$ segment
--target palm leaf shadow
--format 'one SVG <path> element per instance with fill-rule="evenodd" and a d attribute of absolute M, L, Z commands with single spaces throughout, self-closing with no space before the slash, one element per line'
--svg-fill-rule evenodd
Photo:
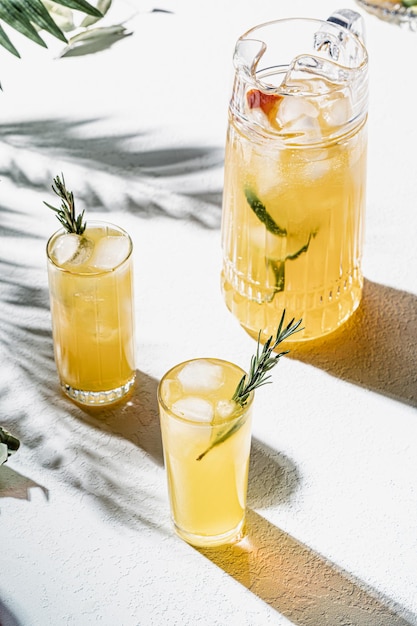
<path fill-rule="evenodd" d="M 220 193 L 217 178 L 222 168 L 222 154 L 218 149 L 194 146 L 141 149 L 150 137 L 137 135 L 101 136 L 85 140 L 84 125 L 94 124 L 95 120 L 85 120 L 75 124 L 60 120 L 45 120 L 2 125 L 0 172 L 0 238 L 6 245 L 0 247 L 0 390 L 3 410 L 2 425 L 15 434 L 24 445 L 35 451 L 40 465 L 61 475 L 62 479 L 95 498 L 99 506 L 128 524 L 141 523 L 159 528 L 158 521 L 164 517 L 152 488 L 140 483 L 130 490 L 122 488 L 118 476 L 123 446 L 143 463 L 151 462 L 151 470 L 163 475 L 162 450 L 155 398 L 156 382 L 144 373 L 138 372 L 138 388 L 125 406 L 102 411 L 100 416 L 90 414 L 61 396 L 54 362 L 45 263 L 45 238 L 42 224 L 32 206 L 25 204 L 25 198 L 48 197 L 57 162 L 81 181 L 80 200 L 91 211 L 109 212 L 114 210 L 114 196 L 118 197 L 118 208 L 142 219 L 161 218 L 192 221 L 204 228 L 218 228 L 220 216 Z M 108 432 L 111 436 L 108 441 L 115 458 L 108 459 L 109 450 L 97 445 Z M 21 246 L 24 253 L 10 258 L 8 251 Z M 140 148 L 131 148 L 133 139 Z M 127 481 L 133 473 L 131 469 L 126 474 Z"/>
<path fill-rule="evenodd" d="M 221 213 L 223 150 L 216 147 L 198 146 L 162 146 L 148 149 L 150 135 L 137 133 L 91 136 L 91 129 L 98 120 L 86 119 L 73 122 L 61 118 L 1 125 L 1 147 L 4 155 L 0 168 L 0 177 L 7 177 L 15 186 L 33 188 L 49 193 L 52 179 L 59 172 L 51 171 L 51 163 L 61 163 L 66 172 L 77 169 L 77 179 L 82 182 L 81 188 L 77 188 L 77 197 L 89 210 L 112 211 L 115 205 L 115 196 L 118 209 L 127 211 L 144 218 L 159 216 L 189 220 L 208 228 L 219 228 Z"/>
<path fill-rule="evenodd" d="M 162 448 L 156 402 L 156 381 L 142 372 L 137 372 L 137 384 L 129 402 L 97 410 L 81 408 L 64 397 L 59 387 L 54 360 L 49 311 L 49 297 L 46 285 L 35 287 L 28 283 L 26 267 L 13 267 L 13 280 L 9 279 L 0 258 L 0 288 L 2 295 L 0 303 L 0 393 L 2 401 L 2 425 L 20 439 L 21 445 L 34 451 L 39 464 L 48 470 L 58 472 L 67 483 L 93 498 L 97 506 L 110 516 L 116 516 L 123 523 L 134 526 L 140 524 L 162 531 L 157 521 L 163 518 L 160 509 L 161 503 L 146 482 L 146 477 L 155 470 L 159 481 L 163 472 Z M 142 467 L 126 468 L 125 482 L 120 477 L 125 466 L 122 462 L 124 447 L 134 456 L 139 450 L 139 461 L 149 466 L 141 481 Z M 125 486 L 135 474 L 139 477 L 135 488 Z M 26 391 L 22 396 L 22 386 Z M 107 439 L 106 433 L 113 436 Z"/>

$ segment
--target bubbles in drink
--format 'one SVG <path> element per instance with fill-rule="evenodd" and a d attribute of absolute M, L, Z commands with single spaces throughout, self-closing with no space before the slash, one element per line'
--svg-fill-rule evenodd
<path fill-rule="evenodd" d="M 221 387 L 224 381 L 224 375 L 223 368 L 219 365 L 214 364 L 207 360 L 201 359 L 197 361 L 188 362 L 178 374 L 178 379 L 182 385 L 183 391 L 187 393 L 192 392 L 197 392 L 204 393 L 217 390 Z"/>
<path fill-rule="evenodd" d="M 67 233 L 58 237 L 52 250 L 51 255 L 53 259 L 58 266 L 78 266 L 87 262 L 91 256 L 95 245 L 87 237 L 73 233 Z"/>
<path fill-rule="evenodd" d="M 123 262 L 128 256 L 130 248 L 130 243 L 127 237 L 108 235 L 98 240 L 95 246 L 94 254 L 91 260 L 91 266 L 100 269 L 107 270 L 115 268 Z"/>
<path fill-rule="evenodd" d="M 189 396 L 178 399 L 172 406 L 172 411 L 187 420 L 202 422 L 209 422 L 213 419 L 214 411 L 212 404 L 208 401 L 198 397 Z"/>

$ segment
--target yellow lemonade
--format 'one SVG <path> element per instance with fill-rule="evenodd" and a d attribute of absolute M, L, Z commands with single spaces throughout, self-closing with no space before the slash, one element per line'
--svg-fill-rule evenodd
<path fill-rule="evenodd" d="M 266 150 L 264 144 L 244 135 L 235 124 L 230 123 L 227 141 L 223 220 L 223 239 L 224 259 L 222 279 L 223 291 L 227 305 L 244 327 L 256 336 L 261 327 L 265 338 L 273 333 L 280 311 L 286 309 L 290 317 L 302 318 L 305 329 L 295 340 L 318 337 L 334 330 L 348 318 L 360 303 L 363 281 L 360 265 L 363 239 L 362 218 L 365 200 L 366 144 L 365 130 L 363 126 L 352 135 L 330 145 L 315 147 L 287 147 L 284 151 L 273 145 Z M 265 210 L 272 219 L 270 229 L 257 215 Z"/>
<path fill-rule="evenodd" d="M 211 546 L 234 541 L 241 536 L 245 513 L 251 437 L 251 414 L 253 393 L 244 408 L 230 400 L 244 371 L 229 362 L 215 359 L 197 359 L 179 365 L 168 372 L 161 381 L 158 392 L 164 453 L 172 518 L 178 535 L 195 546 Z"/>
<path fill-rule="evenodd" d="M 96 222 L 89 222 L 83 236 L 58 231 L 48 242 L 48 273 L 55 358 L 62 387 L 69 396 L 80 402 L 90 404 L 104 404 L 115 401 L 127 393 L 135 380 L 135 358 L 132 244 L 127 233 L 113 225 Z"/>
<path fill-rule="evenodd" d="M 222 227 L 223 266 L 222 273 L 222 289 L 227 306 L 250 333 L 256 337 L 261 328 L 263 341 L 273 334 L 283 308 L 291 318 L 303 320 L 304 331 L 290 340 L 299 341 L 316 338 L 333 331 L 346 321 L 359 305 L 363 284 L 361 265 L 365 203 L 367 135 L 367 52 L 355 30 L 360 16 L 353 12 L 341 11 L 341 15 L 324 22 L 308 19 L 279 20 L 254 27 L 237 41 L 234 58 L 236 73 L 230 106 L 226 145 Z M 349 20 L 353 20 L 353 31 L 349 30 Z"/>

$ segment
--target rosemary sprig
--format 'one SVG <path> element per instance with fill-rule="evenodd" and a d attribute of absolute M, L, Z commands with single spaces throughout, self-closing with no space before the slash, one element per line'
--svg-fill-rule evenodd
<path fill-rule="evenodd" d="M 260 344 L 261 331 L 259 331 L 256 354 L 252 356 L 249 373 L 242 376 L 232 397 L 232 401 L 244 408 L 251 393 L 257 388 L 270 382 L 271 375 L 268 373 L 277 363 L 282 356 L 289 353 L 289 349 L 272 355 L 272 352 L 286 339 L 295 333 L 304 329 L 300 327 L 302 320 L 294 322 L 294 317 L 284 328 L 285 309 L 282 314 L 275 338 L 271 335 L 263 346 L 261 351 Z M 244 420 L 238 420 L 231 427 L 219 432 L 213 442 L 195 459 L 199 461 L 211 450 L 218 445 L 222 443 L 243 426 Z"/>
<path fill-rule="evenodd" d="M 270 382 L 271 375 L 268 373 L 277 363 L 282 356 L 289 353 L 289 349 L 272 356 L 272 352 L 276 349 L 278 345 L 293 334 L 302 330 L 300 327 L 302 320 L 301 319 L 294 323 L 294 317 L 284 329 L 285 310 L 284 310 L 279 324 L 275 339 L 271 335 L 267 340 L 260 351 L 260 333 L 259 331 L 256 355 L 252 355 L 249 373 L 244 375 L 239 382 L 232 399 L 234 401 L 241 406 L 245 406 L 249 397 L 250 393 L 259 387 Z"/>
<path fill-rule="evenodd" d="M 62 200 L 60 208 L 57 208 L 44 201 L 44 204 L 55 212 L 57 218 L 69 234 L 70 233 L 74 233 L 79 235 L 83 234 L 86 228 L 86 222 L 83 223 L 84 214 L 84 210 L 77 216 L 75 212 L 75 203 L 73 193 L 66 189 L 64 177 L 61 172 L 62 181 L 58 175 L 54 179 L 54 184 L 52 185 L 52 189 L 57 196 Z"/>

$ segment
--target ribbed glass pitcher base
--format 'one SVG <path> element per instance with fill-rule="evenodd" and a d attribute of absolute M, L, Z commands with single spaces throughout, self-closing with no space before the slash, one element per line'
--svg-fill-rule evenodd
<path fill-rule="evenodd" d="M 77 389 L 65 383 L 61 382 L 62 391 L 70 398 L 80 404 L 92 406 L 103 406 L 115 403 L 125 397 L 131 391 L 135 381 L 135 375 L 133 375 L 131 379 L 119 387 L 109 390 L 93 391 Z"/>
<path fill-rule="evenodd" d="M 362 296 L 363 282 L 362 274 L 357 270 L 335 282 L 322 288 L 306 292 L 279 292 L 271 296 L 267 297 L 252 284 L 246 283 L 242 278 L 223 270 L 221 280 L 222 291 L 227 307 L 249 334 L 257 338 L 261 330 L 261 340 L 265 341 L 270 335 L 275 335 L 283 310 L 286 309 L 286 319 L 301 319 L 304 330 L 291 337 L 288 341 L 300 342 L 320 338 L 336 330 L 346 322 L 358 307 Z"/>

